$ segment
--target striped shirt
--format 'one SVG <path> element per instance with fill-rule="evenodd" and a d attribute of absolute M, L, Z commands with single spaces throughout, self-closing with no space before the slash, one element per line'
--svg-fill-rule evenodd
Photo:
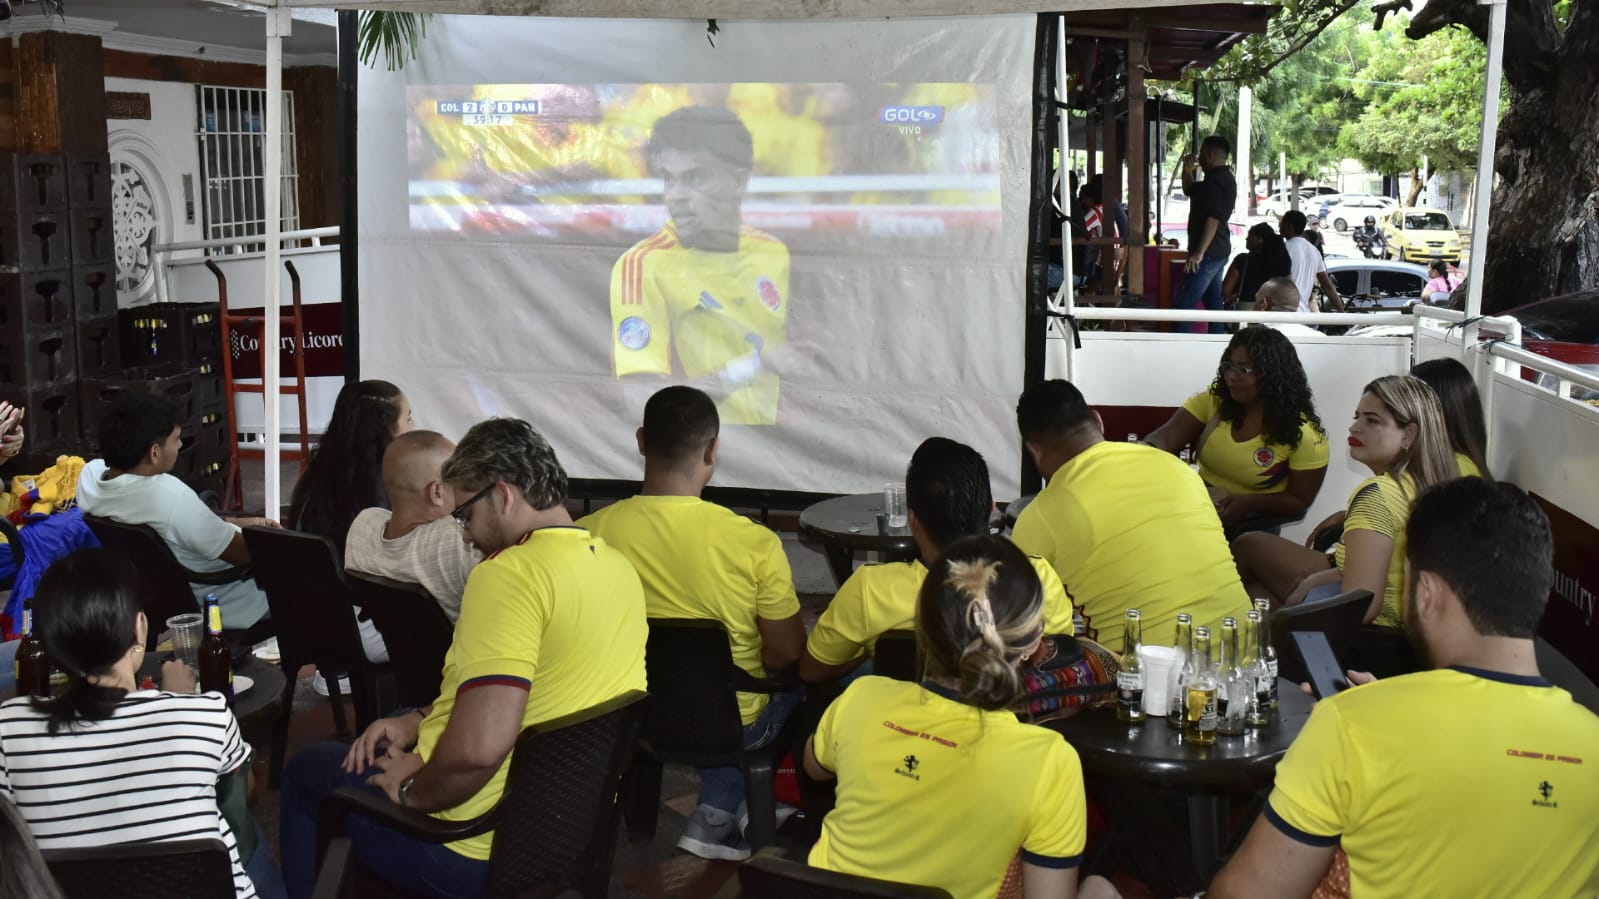
<path fill-rule="evenodd" d="M 12 800 L 42 849 L 95 847 L 112 844 L 219 838 L 229 849 L 237 898 L 257 896 L 241 864 L 235 838 L 217 806 L 216 787 L 219 776 L 237 770 L 250 756 L 235 719 L 219 694 L 182 695 L 152 690 L 129 692 L 108 720 L 76 724 L 52 736 L 47 731 L 47 716 L 33 708 L 27 696 L 0 703 L 0 793 Z"/>

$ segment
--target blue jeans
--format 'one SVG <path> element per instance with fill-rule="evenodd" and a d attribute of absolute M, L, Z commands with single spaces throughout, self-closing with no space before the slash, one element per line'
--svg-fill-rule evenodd
<path fill-rule="evenodd" d="M 1318 585 L 1310 589 L 1301 601 L 1301 605 L 1307 605 L 1331 599 L 1344 592 L 1341 581 L 1336 581 Z"/>
<path fill-rule="evenodd" d="M 709 807 L 730 816 L 736 816 L 746 797 L 746 782 L 742 770 L 735 766 L 698 769 L 700 780 L 699 804 Z M 803 690 L 798 688 L 786 693 L 773 694 L 758 719 L 744 728 L 744 749 L 755 749 L 766 745 L 776 738 L 783 726 L 802 698 Z"/>
<path fill-rule="evenodd" d="M 15 664 L 16 654 L 20 644 L 20 639 L 0 643 L 0 692 L 14 690 L 16 686 L 15 671 Z"/>
<path fill-rule="evenodd" d="M 260 899 L 285 899 L 287 894 L 282 873 L 274 853 L 259 823 L 252 814 L 251 821 L 256 833 L 256 848 L 251 858 L 244 861 L 243 867 L 246 874 L 251 880 Z"/>
<path fill-rule="evenodd" d="M 1173 307 L 1177 309 L 1197 310 L 1202 308 L 1219 312 L 1223 307 L 1222 283 L 1228 262 L 1228 258 L 1205 255 L 1197 270 L 1186 274 L 1173 298 Z M 1183 323 L 1178 325 L 1178 331 L 1185 333 L 1225 333 L 1225 326 L 1220 323 Z"/>
<path fill-rule="evenodd" d="M 304 748 L 286 763 L 282 782 L 280 832 L 283 875 L 290 899 L 305 899 L 310 896 L 315 884 L 317 811 L 321 800 L 342 787 L 362 787 L 378 792 L 364 783 L 375 771 L 357 775 L 344 772 L 340 766 L 349 748 L 345 743 L 323 742 Z M 379 824 L 369 817 L 353 814 L 347 820 L 347 831 L 356 859 L 388 881 L 428 895 L 458 899 L 479 896 L 483 890 L 488 862 L 470 859 L 439 844 L 415 840 Z"/>

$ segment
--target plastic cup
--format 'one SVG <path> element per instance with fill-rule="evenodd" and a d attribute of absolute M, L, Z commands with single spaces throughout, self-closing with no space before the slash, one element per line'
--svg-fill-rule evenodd
<path fill-rule="evenodd" d="M 1141 646 L 1139 652 L 1144 668 L 1144 682 L 1143 701 L 1146 714 L 1153 717 L 1166 717 L 1169 710 L 1169 699 L 1175 672 L 1180 668 L 1180 654 L 1174 647 L 1158 646 Z"/>
<path fill-rule="evenodd" d="M 908 525 L 905 487 L 902 483 L 886 484 L 883 491 L 884 499 L 884 512 L 889 528 L 904 528 Z"/>
<path fill-rule="evenodd" d="M 174 656 L 197 672 L 198 668 L 198 653 L 203 631 L 204 616 L 200 613 L 187 613 L 168 618 L 166 624 L 171 633 Z"/>

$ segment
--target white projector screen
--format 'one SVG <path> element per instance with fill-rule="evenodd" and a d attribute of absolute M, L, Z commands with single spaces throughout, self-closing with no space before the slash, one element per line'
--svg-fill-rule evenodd
<path fill-rule="evenodd" d="M 392 379 L 411 397 L 419 425 L 455 436 L 490 414 L 526 417 L 549 438 L 573 477 L 636 479 L 641 471 L 633 436 L 649 394 L 669 383 L 692 383 L 716 397 L 724 426 L 717 485 L 822 492 L 865 492 L 899 479 L 917 443 L 938 434 L 973 444 L 989 461 L 997 497 L 1016 495 L 1019 451 L 1012 410 L 1022 384 L 1032 16 L 917 20 L 729 23 L 710 46 L 703 21 L 434 17 L 417 60 L 398 72 L 362 69 L 358 103 L 362 376 Z"/>

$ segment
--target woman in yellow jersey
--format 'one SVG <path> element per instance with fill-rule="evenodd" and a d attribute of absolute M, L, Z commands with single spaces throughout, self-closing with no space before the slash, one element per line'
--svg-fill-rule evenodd
<path fill-rule="evenodd" d="M 1018 668 L 1043 639 L 1043 598 L 1039 580 L 1026 556 L 1005 539 L 984 535 L 956 540 L 932 567 L 920 591 L 916 623 L 918 639 L 926 658 L 926 678 L 920 685 L 871 675 L 858 679 L 829 707 L 805 750 L 806 769 L 816 780 L 838 779 L 836 803 L 808 860 L 812 865 L 841 872 L 941 888 L 960 899 L 995 896 L 1018 853 L 1026 896 L 1069 898 L 1079 895 L 1078 872 L 1086 837 L 1086 804 L 1080 764 L 1075 751 L 1054 732 L 1019 722 L 1009 710 L 1024 691 Z M 1095 876 L 1082 883 L 1082 896 L 1116 897 L 1109 882 Z"/>
<path fill-rule="evenodd" d="M 1411 504 L 1422 491 L 1435 484 L 1459 477 L 1437 396 L 1426 383 L 1412 376 L 1389 376 L 1372 381 L 1365 388 L 1348 431 L 1351 457 L 1367 466 L 1373 474 L 1356 487 L 1348 502 L 1342 540 L 1331 556 L 1272 534 L 1248 533 L 1233 542 L 1233 551 L 1246 586 L 1257 596 L 1266 595 L 1287 606 L 1313 602 L 1356 589 L 1370 590 L 1374 596 L 1364 621 L 1388 627 L 1400 628 L 1404 580 L 1404 534 Z"/>
<path fill-rule="evenodd" d="M 1228 344 L 1215 378 L 1206 389 L 1192 396 L 1145 442 L 1174 454 L 1187 445 L 1196 446 L 1200 474 L 1207 485 L 1229 537 L 1254 529 L 1276 533 L 1282 523 L 1302 517 L 1315 499 L 1324 480 L 1329 458 L 1327 435 L 1316 412 L 1308 380 L 1292 343 L 1280 332 L 1263 326 L 1241 329 Z"/>
<path fill-rule="evenodd" d="M 1411 374 L 1427 383 L 1438 397 L 1448 431 L 1449 441 L 1462 476 L 1492 479 L 1486 457 L 1486 427 L 1480 394 L 1470 371 L 1460 362 L 1452 358 L 1440 358 L 1419 363 L 1412 368 Z"/>

